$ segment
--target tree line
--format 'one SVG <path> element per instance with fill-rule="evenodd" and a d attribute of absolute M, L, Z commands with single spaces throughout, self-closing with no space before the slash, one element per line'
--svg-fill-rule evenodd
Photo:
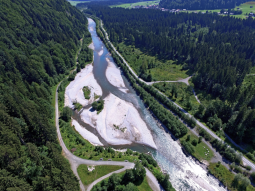
<path fill-rule="evenodd" d="M 192 78 L 195 88 L 203 91 L 207 94 L 213 95 L 216 99 L 207 105 L 201 105 L 198 110 L 195 116 L 206 122 L 209 127 L 224 134 L 225 130 L 235 141 L 249 143 L 255 145 L 255 141 L 253 137 L 255 133 L 255 106 L 254 85 L 246 86 L 242 84 L 244 78 L 251 68 L 255 66 L 255 41 L 253 37 L 255 26 L 255 22 L 252 18 L 244 19 L 239 19 L 227 16 L 222 17 L 215 14 L 169 13 L 156 10 L 136 9 L 111 8 L 104 6 L 96 6 L 92 3 L 88 5 L 88 11 L 93 13 L 104 21 L 104 26 L 108 32 L 111 40 L 115 45 L 122 43 L 130 44 L 161 60 L 173 60 L 177 64 L 181 64 L 184 70 L 188 70 L 194 74 Z M 138 73 L 139 77 L 147 76 L 143 80 L 148 80 L 148 74 L 149 65 L 141 65 L 142 69 Z M 149 68 L 158 66 L 152 64 Z"/>
<path fill-rule="evenodd" d="M 160 6 L 161 7 L 169 9 L 178 9 L 197 10 L 203 10 L 218 9 L 222 9 L 235 8 L 235 6 L 238 6 L 243 3 L 248 2 L 248 0 L 161 0 L 159 4 Z"/>
<path fill-rule="evenodd" d="M 90 35 L 87 29 L 87 20 L 82 13 L 72 6 L 65 0 L 55 0 L 57 1 L 46 0 L 42 1 L 38 0 L 0 0 L 0 87 L 0 152 L 0 184 L 1 190 L 37 190 L 79 190 L 79 184 L 77 179 L 72 172 L 67 161 L 61 154 L 62 150 L 57 139 L 54 116 L 53 97 L 53 86 L 58 84 L 75 64 L 75 56 L 79 46 L 81 37 Z"/>

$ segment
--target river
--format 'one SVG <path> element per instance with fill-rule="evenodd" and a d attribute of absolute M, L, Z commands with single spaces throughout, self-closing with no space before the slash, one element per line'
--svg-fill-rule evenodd
<path fill-rule="evenodd" d="M 128 89 L 128 93 L 123 92 L 108 82 L 105 72 L 108 64 L 106 60 L 108 57 L 113 63 L 113 59 L 103 43 L 96 34 L 96 23 L 91 19 L 89 19 L 89 28 L 94 46 L 94 54 L 93 73 L 98 83 L 101 87 L 103 92 L 103 97 L 106 97 L 110 93 L 111 93 L 123 100 L 130 102 L 135 106 L 142 118 L 151 132 L 155 143 L 158 149 L 156 150 L 152 149 L 152 148 L 137 144 L 126 146 L 133 150 L 141 152 L 150 152 L 163 170 L 167 172 L 170 176 L 171 182 L 176 190 L 190 191 L 205 190 L 227 190 L 222 187 L 217 179 L 207 173 L 207 170 L 198 165 L 191 157 L 187 157 L 183 152 L 179 144 L 172 139 L 171 135 L 164 130 L 156 121 L 145 107 L 141 99 L 136 94 L 128 82 L 126 78 L 122 75 L 125 84 Z M 82 125 L 86 128 L 92 130 L 86 125 Z M 121 147 L 111 146 L 117 148 Z"/>

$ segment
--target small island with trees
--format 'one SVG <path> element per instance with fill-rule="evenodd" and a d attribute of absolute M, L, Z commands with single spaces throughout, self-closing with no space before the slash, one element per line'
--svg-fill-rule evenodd
<path fill-rule="evenodd" d="M 100 101 L 96 101 L 92 103 L 93 110 L 94 108 L 97 112 L 98 115 L 103 109 L 104 107 L 104 100 L 98 100 Z"/>

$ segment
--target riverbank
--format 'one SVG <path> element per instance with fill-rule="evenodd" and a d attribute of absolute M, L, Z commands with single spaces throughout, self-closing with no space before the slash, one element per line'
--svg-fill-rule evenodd
<path fill-rule="evenodd" d="M 104 41 L 109 49 L 110 46 L 111 54 L 112 54 L 115 61 L 122 69 L 125 74 L 126 78 L 127 77 L 131 84 L 137 92 L 138 96 L 139 94 L 142 99 L 150 100 L 152 102 L 149 102 L 145 101 L 145 104 L 149 104 L 150 110 L 151 108 L 153 113 L 156 110 L 152 107 L 154 104 L 157 105 L 155 101 L 154 103 L 150 96 L 152 95 L 155 96 L 157 96 L 157 99 L 164 101 L 163 97 L 159 94 L 159 96 L 156 92 L 152 92 L 151 95 L 148 94 L 144 89 L 148 90 L 147 89 L 147 88 L 144 84 L 139 81 L 141 79 L 136 79 L 137 77 L 131 73 L 127 64 L 119 54 L 114 52 L 116 51 L 112 44 L 108 41 L 108 37 L 106 41 L 105 39 Z M 200 177 L 203 178 L 201 179 L 202 181 L 197 180 L 197 181 L 193 180 L 190 182 L 195 182 L 203 188 L 205 187 L 205 180 L 204 178 L 206 177 Z M 206 188 L 218 186 L 212 184 L 208 182 Z M 175 136 L 179 134 L 180 137 L 180 131 L 175 131 L 173 132 Z M 171 128 L 177 128 L 175 127 L 169 127 L 168 123 L 167 125 L 167 128 L 173 130 L 177 130 Z M 196 171 L 196 174 L 201 174 L 198 176 L 200 176 L 204 173 Z M 161 105 L 160 105 L 157 107 L 159 111 L 161 109 Z M 157 115 L 161 121 L 162 119 L 162 117 Z M 218 190 L 224 190 L 224 188 L 222 188 L 222 189 L 218 187 Z M 162 107 L 162 112 L 166 113 Z M 107 34 L 104 34 L 104 36 L 107 36 Z M 219 180 L 213 180 L 217 182 Z M 184 118 L 185 114 L 184 116 L 180 115 Z M 107 44 L 107 43 L 109 43 L 108 47 Z M 210 177 L 213 179 L 215 178 Z"/>
<path fill-rule="evenodd" d="M 74 107 L 73 103 L 77 102 L 83 105 L 83 108 L 80 114 L 81 120 L 95 129 L 108 144 L 113 145 L 129 145 L 133 143 L 137 143 L 149 146 L 156 149 L 156 146 L 154 142 L 151 134 L 146 125 L 139 115 L 138 111 L 135 108 L 132 104 L 120 99 L 111 93 L 103 99 L 105 101 L 104 108 L 99 114 L 90 106 L 95 100 L 94 94 L 101 96 L 103 91 L 95 79 L 93 72 L 93 65 L 88 65 L 78 73 L 76 75 L 75 79 L 66 87 L 65 96 L 65 105 L 71 108 L 75 108 Z M 99 145 L 103 145 L 96 136 L 87 136 L 86 134 L 87 130 L 83 127 L 74 119 L 72 124 L 73 124 L 78 132 L 86 139 L 93 144 Z M 108 76 L 116 76 L 116 79 L 121 79 L 121 74 L 116 72 L 116 67 L 113 63 L 111 66 L 111 70 L 108 70 Z M 82 91 L 83 86 L 88 86 L 91 91 L 90 99 L 86 100 Z M 124 82 L 120 85 L 124 86 Z"/>
<path fill-rule="evenodd" d="M 119 98 L 111 93 L 99 99 L 104 99 L 104 109 L 98 114 L 91 106 L 97 97 L 103 95 L 102 89 L 95 78 L 93 71 L 94 67 L 92 64 L 88 65 L 78 73 L 76 75 L 73 81 L 66 87 L 65 96 L 65 105 L 73 109 L 74 107 L 74 103 L 80 103 L 84 108 L 77 114 L 80 120 L 73 120 L 72 124 L 74 125 L 76 130 L 86 139 L 93 144 L 98 145 L 103 145 L 102 141 L 95 136 L 98 135 L 109 145 L 130 145 L 134 143 L 148 146 L 155 149 L 157 148 L 153 140 L 151 133 L 146 124 L 142 119 L 133 104 Z M 117 68 L 115 64 L 111 62 L 109 58 L 105 58 L 108 64 L 105 74 L 108 81 L 114 86 L 123 92 L 126 93 L 128 89 L 126 88 L 119 69 Z M 82 89 L 85 86 L 90 89 L 90 99 L 85 99 Z M 104 51 L 102 46 L 95 51 L 95 46 L 92 42 L 89 46 L 93 48 L 96 54 L 102 55 Z M 79 122 L 82 122 L 90 126 L 90 133 L 95 132 L 94 136 L 86 136 L 87 129 Z M 93 27 L 89 29 L 93 32 Z M 81 132 L 83 128 L 84 132 Z"/>

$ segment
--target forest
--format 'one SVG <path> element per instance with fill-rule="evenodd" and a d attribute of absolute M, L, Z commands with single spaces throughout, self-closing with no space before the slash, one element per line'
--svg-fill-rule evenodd
<path fill-rule="evenodd" d="M 208 14 L 168 13 L 156 10 L 136 9 L 129 10 L 120 8 L 111 8 L 104 6 L 96 6 L 90 3 L 86 12 L 93 13 L 98 17 L 102 19 L 112 42 L 117 46 L 122 43 L 145 52 L 163 62 L 170 60 L 174 61 L 176 65 L 181 65 L 184 70 L 188 70 L 193 75 L 192 82 L 195 88 L 213 96 L 215 99 L 211 101 L 206 105 L 200 105 L 197 109 L 195 117 L 199 118 L 216 131 L 225 131 L 238 143 L 244 142 L 255 146 L 255 141 L 253 138 L 255 134 L 255 95 L 254 97 L 255 89 L 254 84 L 244 85 L 243 81 L 245 77 L 255 65 L 255 44 L 253 36 L 255 27 L 255 21 L 250 18 L 243 20 L 226 16 L 227 17 L 221 17 L 215 14 Z M 144 76 L 149 76 L 151 68 L 158 66 L 145 61 L 140 64 L 136 71 L 139 76 L 147 80 Z"/>
<path fill-rule="evenodd" d="M 159 4 L 160 7 L 168 9 L 179 9 L 196 10 L 200 10 L 219 9 L 226 9 L 235 8 L 235 6 L 239 6 L 241 4 L 250 1 L 248 0 L 161 0 Z"/>
<path fill-rule="evenodd" d="M 79 190 L 79 184 L 77 179 L 71 170 L 70 165 L 67 161 L 61 154 L 62 150 L 57 140 L 54 116 L 54 94 L 56 86 L 66 75 L 75 64 L 75 56 L 80 45 L 80 40 L 84 37 L 90 38 L 90 34 L 87 29 L 87 20 L 82 13 L 72 6 L 65 0 L 57 0 L 53 1 L 49 0 L 0 0 L 0 80 L 1 84 L 0 95 L 0 190 L 41 190 Z"/>

